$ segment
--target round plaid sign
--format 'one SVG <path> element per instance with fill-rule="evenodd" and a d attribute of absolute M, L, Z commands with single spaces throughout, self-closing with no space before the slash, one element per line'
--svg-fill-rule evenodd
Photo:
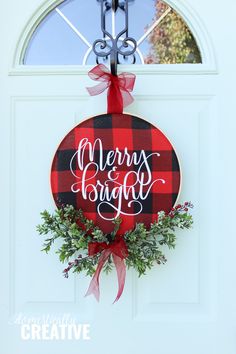
<path fill-rule="evenodd" d="M 112 220 L 119 217 L 123 220 L 119 232 L 120 234 L 134 227 L 136 223 L 143 223 L 148 226 L 157 219 L 157 212 L 162 210 L 168 213 L 175 203 L 180 189 L 180 166 L 175 152 L 170 142 L 160 130 L 144 120 L 127 114 L 103 114 L 89 119 L 78 125 L 69 132 L 62 141 L 53 159 L 51 174 L 51 186 L 54 199 L 58 207 L 69 203 L 78 209 L 82 209 L 86 217 L 93 220 L 105 233 L 109 233 L 114 227 Z"/>

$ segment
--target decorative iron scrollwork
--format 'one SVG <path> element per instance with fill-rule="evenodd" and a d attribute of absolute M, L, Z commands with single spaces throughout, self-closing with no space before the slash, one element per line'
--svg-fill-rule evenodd
<path fill-rule="evenodd" d="M 137 44 L 135 39 L 129 36 L 129 27 L 128 8 L 128 4 L 129 0 L 120 1 L 118 0 L 106 1 L 108 0 L 98 0 L 101 4 L 101 29 L 103 34 L 103 38 L 95 40 L 93 44 L 93 50 L 97 58 L 97 63 L 99 63 L 99 58 L 110 59 L 111 71 L 113 75 L 117 75 L 117 66 L 120 62 L 119 57 L 121 56 L 125 59 L 130 56 L 133 57 L 132 63 L 136 63 L 136 58 L 135 53 L 137 48 Z M 111 10 L 115 13 L 119 9 L 124 12 L 125 16 L 125 28 L 121 32 L 116 35 L 110 34 L 106 29 L 106 17 L 107 13 Z"/>

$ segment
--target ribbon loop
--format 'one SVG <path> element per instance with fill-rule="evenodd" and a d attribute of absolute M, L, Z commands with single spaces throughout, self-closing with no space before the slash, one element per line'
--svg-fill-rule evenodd
<path fill-rule="evenodd" d="M 108 88 L 107 99 L 107 105 L 108 103 L 107 113 L 123 113 L 123 108 L 131 104 L 134 100 L 130 92 L 132 92 L 134 87 L 136 76 L 131 73 L 124 72 L 118 75 L 119 76 L 112 75 L 108 68 L 103 64 L 97 64 L 88 74 L 91 79 L 95 81 L 101 82 L 96 86 L 87 88 L 88 92 L 92 96 L 100 94 Z"/>
<path fill-rule="evenodd" d="M 87 292 L 85 296 L 93 294 L 98 302 L 100 297 L 99 280 L 100 274 L 102 269 L 104 265 L 111 255 L 112 255 L 113 260 L 116 268 L 118 281 L 118 290 L 116 298 L 114 302 L 118 301 L 123 292 L 124 286 L 125 285 L 126 269 L 124 260 L 128 255 L 128 250 L 125 242 L 122 237 L 117 237 L 115 241 L 109 244 L 104 242 L 100 243 L 94 242 L 90 242 L 88 248 L 88 255 L 91 256 L 101 253 L 96 271 L 91 281 Z"/>

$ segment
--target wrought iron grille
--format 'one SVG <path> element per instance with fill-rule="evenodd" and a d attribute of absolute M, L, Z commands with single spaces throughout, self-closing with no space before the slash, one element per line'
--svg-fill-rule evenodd
<path fill-rule="evenodd" d="M 136 61 L 135 53 L 137 48 L 137 43 L 135 39 L 129 36 L 129 2 L 133 2 L 135 0 L 125 0 L 121 1 L 117 0 L 113 0 L 109 1 L 105 0 L 97 0 L 101 6 L 101 29 L 103 37 L 100 39 L 95 40 L 92 47 L 97 59 L 96 59 L 99 64 L 99 58 L 103 58 L 107 60 L 110 56 L 111 71 L 113 75 L 117 75 L 117 66 L 120 62 L 120 56 L 124 59 L 128 57 L 132 57 L 132 61 L 133 65 Z M 119 9 L 124 13 L 125 19 L 125 24 L 124 29 L 117 34 L 115 32 L 115 16 L 118 9 Z M 106 17 L 109 12 L 113 13 L 112 14 L 112 33 L 109 33 L 106 27 Z"/>

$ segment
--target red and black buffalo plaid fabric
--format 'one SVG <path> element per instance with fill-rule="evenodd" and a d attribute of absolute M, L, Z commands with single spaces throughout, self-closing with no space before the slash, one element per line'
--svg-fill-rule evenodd
<path fill-rule="evenodd" d="M 88 119 L 77 126 L 68 133 L 61 143 L 56 153 L 52 164 L 51 179 L 51 185 L 53 196 L 57 206 L 71 204 L 77 209 L 81 208 L 86 216 L 94 221 L 104 232 L 110 233 L 114 226 L 111 220 L 117 216 L 117 210 L 121 204 L 121 214 L 122 224 L 119 232 L 122 233 L 134 227 L 136 223 L 144 223 L 147 227 L 157 219 L 157 212 L 163 210 L 168 213 L 175 203 L 180 189 L 180 169 L 178 160 L 172 145 L 161 131 L 149 123 L 135 116 L 119 113 L 121 114 L 104 114 Z M 79 168 L 77 152 L 80 141 L 86 138 L 93 145 L 96 139 L 100 139 L 103 147 L 102 157 L 105 162 L 110 151 L 113 151 L 114 163 L 110 166 L 106 165 L 104 170 L 97 170 L 95 163 L 99 164 L 101 156 L 97 143 L 93 154 L 93 162 L 89 156 L 89 151 L 87 146 L 83 153 L 84 167 L 90 164 L 86 172 L 86 181 L 84 185 L 87 189 L 86 198 L 82 194 L 81 180 L 85 171 Z M 150 183 L 143 186 L 143 195 L 151 188 L 144 201 L 140 194 L 140 183 L 136 183 L 136 173 L 128 173 L 131 171 L 143 173 L 144 181 L 147 182 L 148 176 L 147 167 L 143 164 L 127 166 L 127 161 L 119 165 L 118 156 L 123 156 L 125 149 L 131 155 L 136 152 L 136 158 L 140 157 L 141 150 L 145 150 L 146 156 L 158 152 L 160 156 L 153 155 L 147 160 L 152 174 L 152 180 L 161 179 L 166 183 L 158 182 L 154 183 L 152 187 Z M 130 197 L 127 201 L 122 193 L 118 193 L 118 187 L 124 184 L 126 178 L 126 191 Z M 109 199 L 109 204 L 104 200 L 104 196 L 105 186 L 107 186 L 106 195 Z M 73 192 L 71 188 L 75 184 L 80 190 Z M 92 200 L 97 192 L 97 200 L 89 201 L 89 192 Z M 116 156 L 114 151 L 118 151 L 122 154 Z M 111 194 L 115 187 L 117 193 Z M 97 186 L 95 193 L 93 186 Z M 140 213 L 140 204 L 143 209 Z M 128 186 L 134 186 L 130 190 Z"/>

